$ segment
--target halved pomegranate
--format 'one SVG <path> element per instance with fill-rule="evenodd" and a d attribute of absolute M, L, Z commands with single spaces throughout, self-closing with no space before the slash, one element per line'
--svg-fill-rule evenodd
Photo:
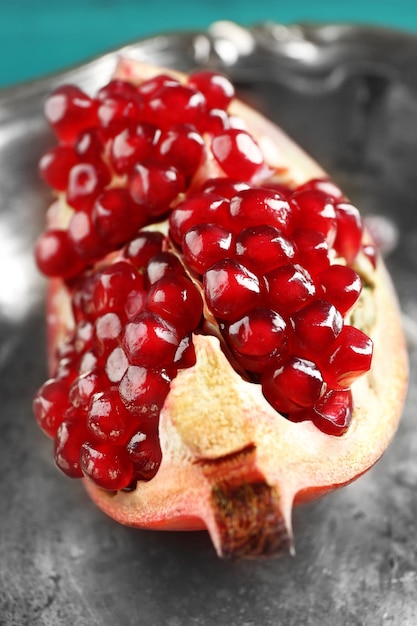
<path fill-rule="evenodd" d="M 91 98 L 75 87 L 63 86 L 46 102 L 46 114 L 60 144 L 39 163 L 43 178 L 55 188 L 57 199 L 48 212 L 48 227 L 35 246 L 39 267 L 50 279 L 48 311 L 50 378 L 37 392 L 33 408 L 40 426 L 55 442 L 55 463 L 69 476 L 82 478 L 90 496 L 104 511 L 122 523 L 152 529 L 208 529 L 218 554 L 224 557 L 269 555 L 292 547 L 291 512 L 293 505 L 349 483 L 370 468 L 384 452 L 396 429 L 406 389 L 407 360 L 395 294 L 356 209 L 316 163 L 275 126 L 236 99 L 229 79 L 212 72 L 197 72 L 189 76 L 122 59 L 114 79 Z"/>

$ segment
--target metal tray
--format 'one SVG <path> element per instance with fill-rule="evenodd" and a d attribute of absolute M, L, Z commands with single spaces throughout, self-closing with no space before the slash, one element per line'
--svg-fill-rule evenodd
<path fill-rule="evenodd" d="M 0 626 L 101 626 L 149 624 L 153 626 L 212 625 L 243 626 L 356 625 L 413 625 L 417 623 L 417 465 L 416 386 L 417 264 L 417 38 L 401 32 L 337 24 L 285 26 L 273 23 L 245 29 L 230 23 L 215 23 L 208 31 L 165 34 L 138 42 L 62 74 L 0 92 L 0 401 Z M 227 71 L 236 83 L 241 96 L 271 117 L 322 163 L 362 209 L 381 218 L 395 244 L 386 260 L 399 293 L 410 342 L 411 381 L 407 404 L 397 436 L 383 459 L 366 475 L 347 488 L 294 511 L 296 555 L 267 561 L 223 562 L 216 557 L 206 533 L 162 533 L 125 528 L 108 519 L 91 504 L 79 482 L 66 479 L 54 469 L 50 444 L 38 429 L 31 415 L 32 395 L 45 377 L 44 285 L 32 262 L 33 240 L 41 230 L 48 193 L 37 178 L 37 159 L 52 140 L 41 115 L 44 96 L 58 83 L 73 81 L 91 90 L 109 80 L 119 53 L 186 70 L 204 64 Z"/>

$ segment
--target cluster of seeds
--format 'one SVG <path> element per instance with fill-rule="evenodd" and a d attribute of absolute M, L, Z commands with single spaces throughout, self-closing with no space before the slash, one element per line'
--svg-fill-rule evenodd
<path fill-rule="evenodd" d="M 138 480 L 150 480 L 159 469 L 161 454 L 158 431 L 160 412 L 177 371 L 195 364 L 192 333 L 216 332 L 231 363 L 246 379 L 260 385 L 269 404 L 292 421 L 311 420 L 328 434 L 341 435 L 348 428 L 352 415 L 351 383 L 370 368 L 373 343 L 363 332 L 344 321 L 361 294 L 362 281 L 353 267 L 359 252 L 373 258 L 373 247 L 363 247 L 363 225 L 357 210 L 330 180 L 313 180 L 295 189 L 275 181 L 256 141 L 227 111 L 234 92 L 231 82 L 219 74 L 202 70 L 191 75 L 185 85 L 165 74 L 135 85 L 116 79 L 91 98 L 75 86 L 63 86 L 46 100 L 46 116 L 60 143 L 42 156 L 40 174 L 68 204 L 67 224 L 49 229 L 39 237 L 35 251 L 38 265 L 46 275 L 63 277 L 71 293 L 75 329 L 57 356 L 57 372 L 39 389 L 34 402 L 35 415 L 42 429 L 55 440 L 55 462 L 69 477 L 87 476 L 103 488 L 113 490 L 132 488 Z M 214 159 L 224 176 L 203 180 L 204 163 Z M 167 236 L 146 226 L 164 221 L 169 225 Z"/>

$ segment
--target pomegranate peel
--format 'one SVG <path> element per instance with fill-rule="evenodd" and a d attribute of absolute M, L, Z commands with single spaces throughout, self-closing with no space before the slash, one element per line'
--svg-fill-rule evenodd
<path fill-rule="evenodd" d="M 348 302 L 344 324 L 352 324 L 371 336 L 374 347 L 371 370 L 352 383 L 353 411 L 350 426 L 337 437 L 323 432 L 309 420 L 298 421 L 279 414 L 262 393 L 262 386 L 246 375 L 224 344 L 221 328 L 225 321 L 218 321 L 204 297 L 205 325 L 191 335 L 195 356 L 170 379 L 170 387 L 159 415 L 160 466 L 150 479 L 138 480 L 132 488 L 108 491 L 86 478 L 84 484 L 91 497 L 101 509 L 120 522 L 142 528 L 191 530 L 207 528 L 218 554 L 225 557 L 266 556 L 292 547 L 291 512 L 293 505 L 347 484 L 368 470 L 385 451 L 395 432 L 401 412 L 407 381 L 407 361 L 397 302 L 390 280 L 380 258 L 375 269 L 353 237 L 348 254 L 366 284 L 357 303 Z M 250 184 L 297 189 L 308 188 L 312 180 L 327 178 L 325 172 L 278 128 L 235 98 L 228 107 L 229 115 L 245 121 L 245 128 L 256 141 L 264 157 L 264 164 L 249 169 Z M 51 373 L 56 370 L 56 347 L 64 344 L 75 323 L 71 307 L 71 281 L 51 278 L 48 301 L 48 344 Z M 162 76 L 159 68 L 121 59 L 115 79 L 141 86 L 146 80 L 187 82 L 183 74 L 164 70 Z M 189 190 L 199 189 L 203 181 L 225 176 L 221 161 L 208 151 L 189 183 Z M 59 199 L 48 214 L 49 227 L 66 229 L 71 220 L 72 211 L 60 190 Z M 121 257 L 119 250 L 92 261 L 96 268 Z M 166 221 L 146 227 L 166 234 L 170 229 Z M 326 233 L 319 240 L 332 245 L 333 235 L 326 225 Z M 199 280 L 191 270 L 185 274 L 205 293 Z M 268 288 L 261 276 L 259 299 Z M 280 213 L 280 228 L 286 229 L 287 216 Z M 170 252 L 181 257 L 181 251 L 171 245 Z M 116 175 L 111 185 L 121 183 Z"/>

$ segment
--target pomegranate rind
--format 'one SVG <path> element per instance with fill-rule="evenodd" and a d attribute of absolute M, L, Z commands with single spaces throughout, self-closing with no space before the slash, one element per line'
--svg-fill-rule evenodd
<path fill-rule="evenodd" d="M 160 437 L 162 460 L 159 471 L 151 481 L 139 483 L 134 491 L 107 492 L 85 479 L 84 484 L 93 501 L 106 513 L 121 523 L 137 527 L 167 530 L 207 529 L 220 556 L 248 556 L 267 555 L 292 547 L 291 511 L 294 504 L 316 497 L 351 482 L 375 464 L 387 448 L 397 428 L 405 397 L 408 374 L 407 355 L 397 299 L 384 263 L 380 259 L 372 277 L 373 286 L 370 300 L 364 302 L 364 317 L 374 321 L 367 332 L 373 340 L 375 348 L 371 371 L 353 384 L 354 412 L 351 426 L 343 436 L 336 437 L 323 433 L 310 422 L 293 423 L 277 413 L 263 397 L 260 386 L 245 382 L 228 362 L 216 337 L 199 335 L 194 336 L 197 359 L 196 365 L 180 372 L 173 382 L 160 416 Z M 325 172 L 277 127 L 236 99 L 231 106 L 231 113 L 243 118 L 266 154 L 267 161 L 290 183 L 299 184 L 316 177 L 325 176 Z M 68 293 L 58 279 L 50 282 L 48 304 L 48 337 L 50 358 L 72 324 Z M 116 73 L 117 78 L 141 81 L 161 72 L 160 68 L 122 60 Z M 209 160 L 198 173 L 199 179 L 218 174 L 216 163 Z M 52 221 L 65 222 L 65 208 L 54 208 Z"/>

